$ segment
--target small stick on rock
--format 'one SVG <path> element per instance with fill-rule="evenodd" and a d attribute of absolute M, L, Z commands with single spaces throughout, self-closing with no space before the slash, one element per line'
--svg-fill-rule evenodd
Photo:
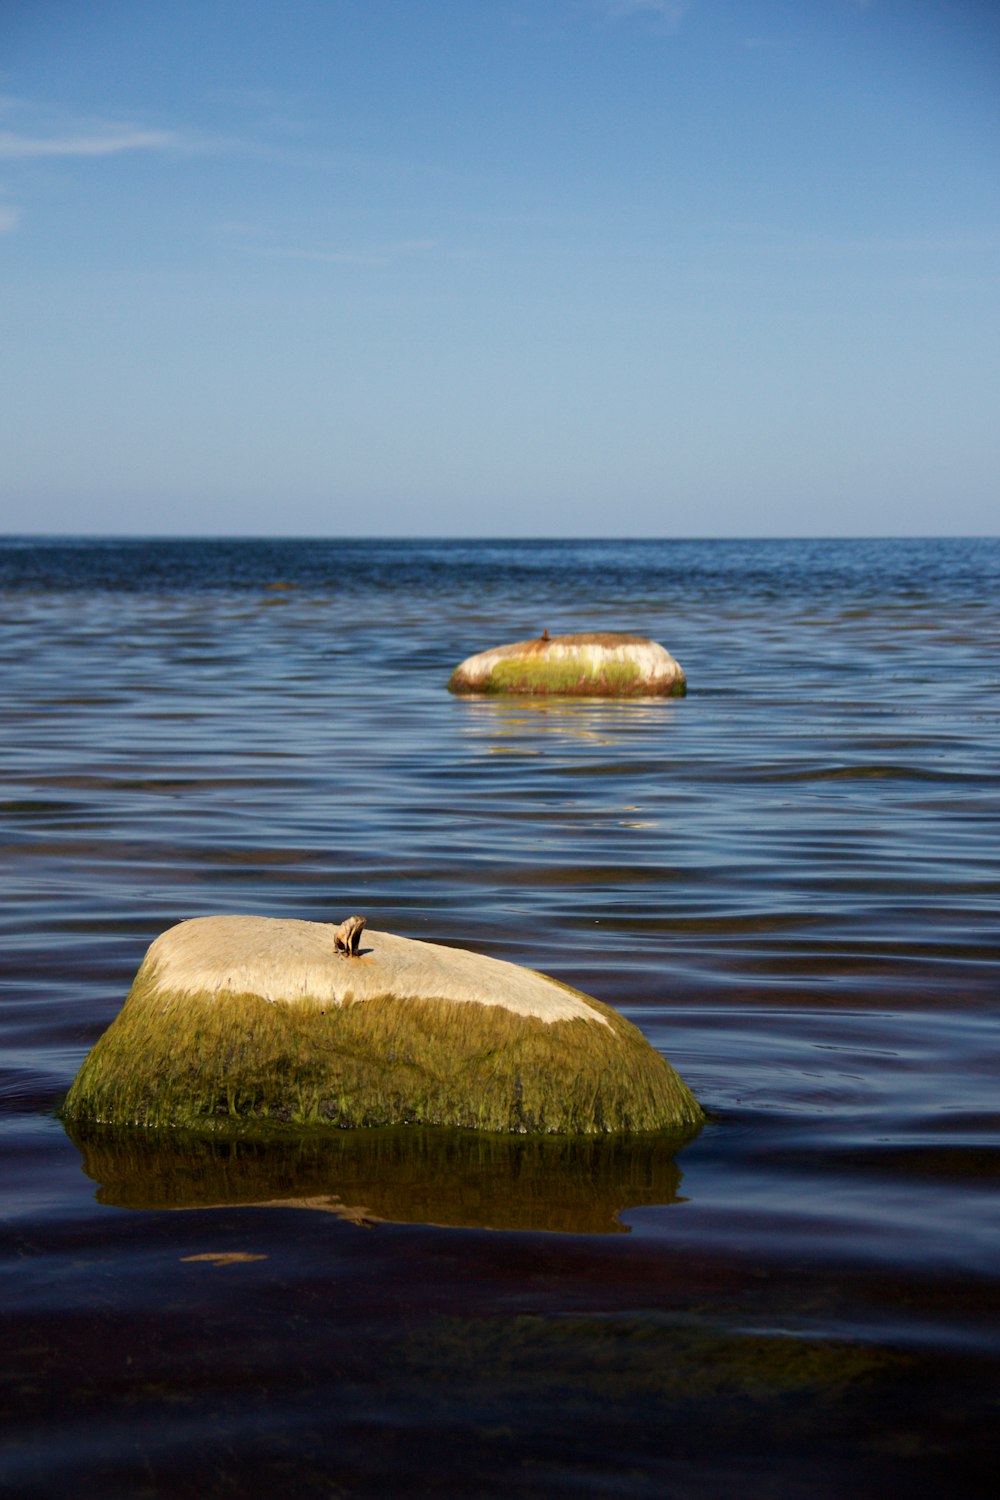
<path fill-rule="evenodd" d="M 348 957 L 357 956 L 361 933 L 366 925 L 366 918 L 355 915 L 347 918 L 334 929 L 334 949 L 335 955 L 341 953 Z"/>

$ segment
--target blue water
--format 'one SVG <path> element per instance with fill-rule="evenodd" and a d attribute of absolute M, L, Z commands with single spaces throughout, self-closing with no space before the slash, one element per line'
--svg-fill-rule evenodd
<path fill-rule="evenodd" d="M 0 541 L 0 1253 L 3 1266 L 0 1491 L 13 1496 L 243 1494 L 271 1486 L 294 1495 L 965 1496 L 996 1492 L 1000 1346 L 1000 541 L 665 542 Z M 713 1118 L 681 1153 L 431 1138 L 344 1140 L 224 1156 L 192 1143 L 74 1143 L 58 1121 L 58 1104 L 86 1051 L 116 1013 L 148 943 L 169 924 L 198 914 L 244 911 L 333 921 L 360 910 L 377 929 L 466 946 L 547 971 L 622 1009 L 683 1074 Z M 542 632 L 625 629 L 661 640 L 686 668 L 688 697 L 660 702 L 457 700 L 444 689 L 452 666 L 475 650 Z"/>

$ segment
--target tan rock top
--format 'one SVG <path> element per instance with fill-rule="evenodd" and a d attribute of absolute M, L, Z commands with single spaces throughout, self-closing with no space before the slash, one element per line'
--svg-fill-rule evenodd
<path fill-rule="evenodd" d="M 389 995 L 402 999 L 431 999 L 496 1006 L 549 1023 L 580 1018 L 607 1027 L 608 1021 L 583 996 L 530 969 L 464 950 L 364 929 L 356 958 L 334 952 L 335 924 L 251 916 L 211 916 L 188 920 L 162 934 L 149 948 L 144 964 L 154 965 L 158 990 L 216 994 L 255 994 L 270 1002 L 359 1002 Z"/>

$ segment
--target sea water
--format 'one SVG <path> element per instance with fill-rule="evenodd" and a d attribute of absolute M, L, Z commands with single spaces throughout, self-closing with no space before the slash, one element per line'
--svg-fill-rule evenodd
<path fill-rule="evenodd" d="M 4 1496 L 344 1495 L 825 1497 L 995 1495 L 1000 1455 L 1000 549 L 998 540 L 644 542 L 136 541 L 10 538 L 0 541 L 0 1486 Z M 85 1053 L 117 1012 L 147 946 L 166 926 L 196 915 L 245 912 L 334 922 L 358 911 L 377 929 L 479 950 L 547 972 L 620 1008 L 677 1067 L 712 1117 L 691 1143 L 498 1140 L 407 1130 L 261 1143 L 73 1139 L 57 1108 Z M 466 654 L 547 631 L 635 631 L 664 643 L 688 673 L 686 699 L 642 702 L 455 699 L 445 687 Z"/>

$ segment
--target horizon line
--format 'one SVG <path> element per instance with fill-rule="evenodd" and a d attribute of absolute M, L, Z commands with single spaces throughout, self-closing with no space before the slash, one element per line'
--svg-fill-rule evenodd
<path fill-rule="evenodd" d="M 783 541 L 822 542 L 1000 540 L 1000 532 L 885 532 L 829 534 L 794 533 L 658 534 L 631 534 L 626 536 L 607 534 L 570 535 L 482 534 L 467 535 L 452 533 L 399 534 L 323 532 L 180 532 L 176 533 L 128 532 L 43 531 L 39 532 L 0 532 L 0 544 L 11 542 L 52 542 L 67 541 L 161 543 L 195 542 L 357 542 L 396 545 L 420 543 L 450 542 L 458 544 L 478 543 L 553 544 L 617 544 L 661 542 L 750 542 Z"/>

